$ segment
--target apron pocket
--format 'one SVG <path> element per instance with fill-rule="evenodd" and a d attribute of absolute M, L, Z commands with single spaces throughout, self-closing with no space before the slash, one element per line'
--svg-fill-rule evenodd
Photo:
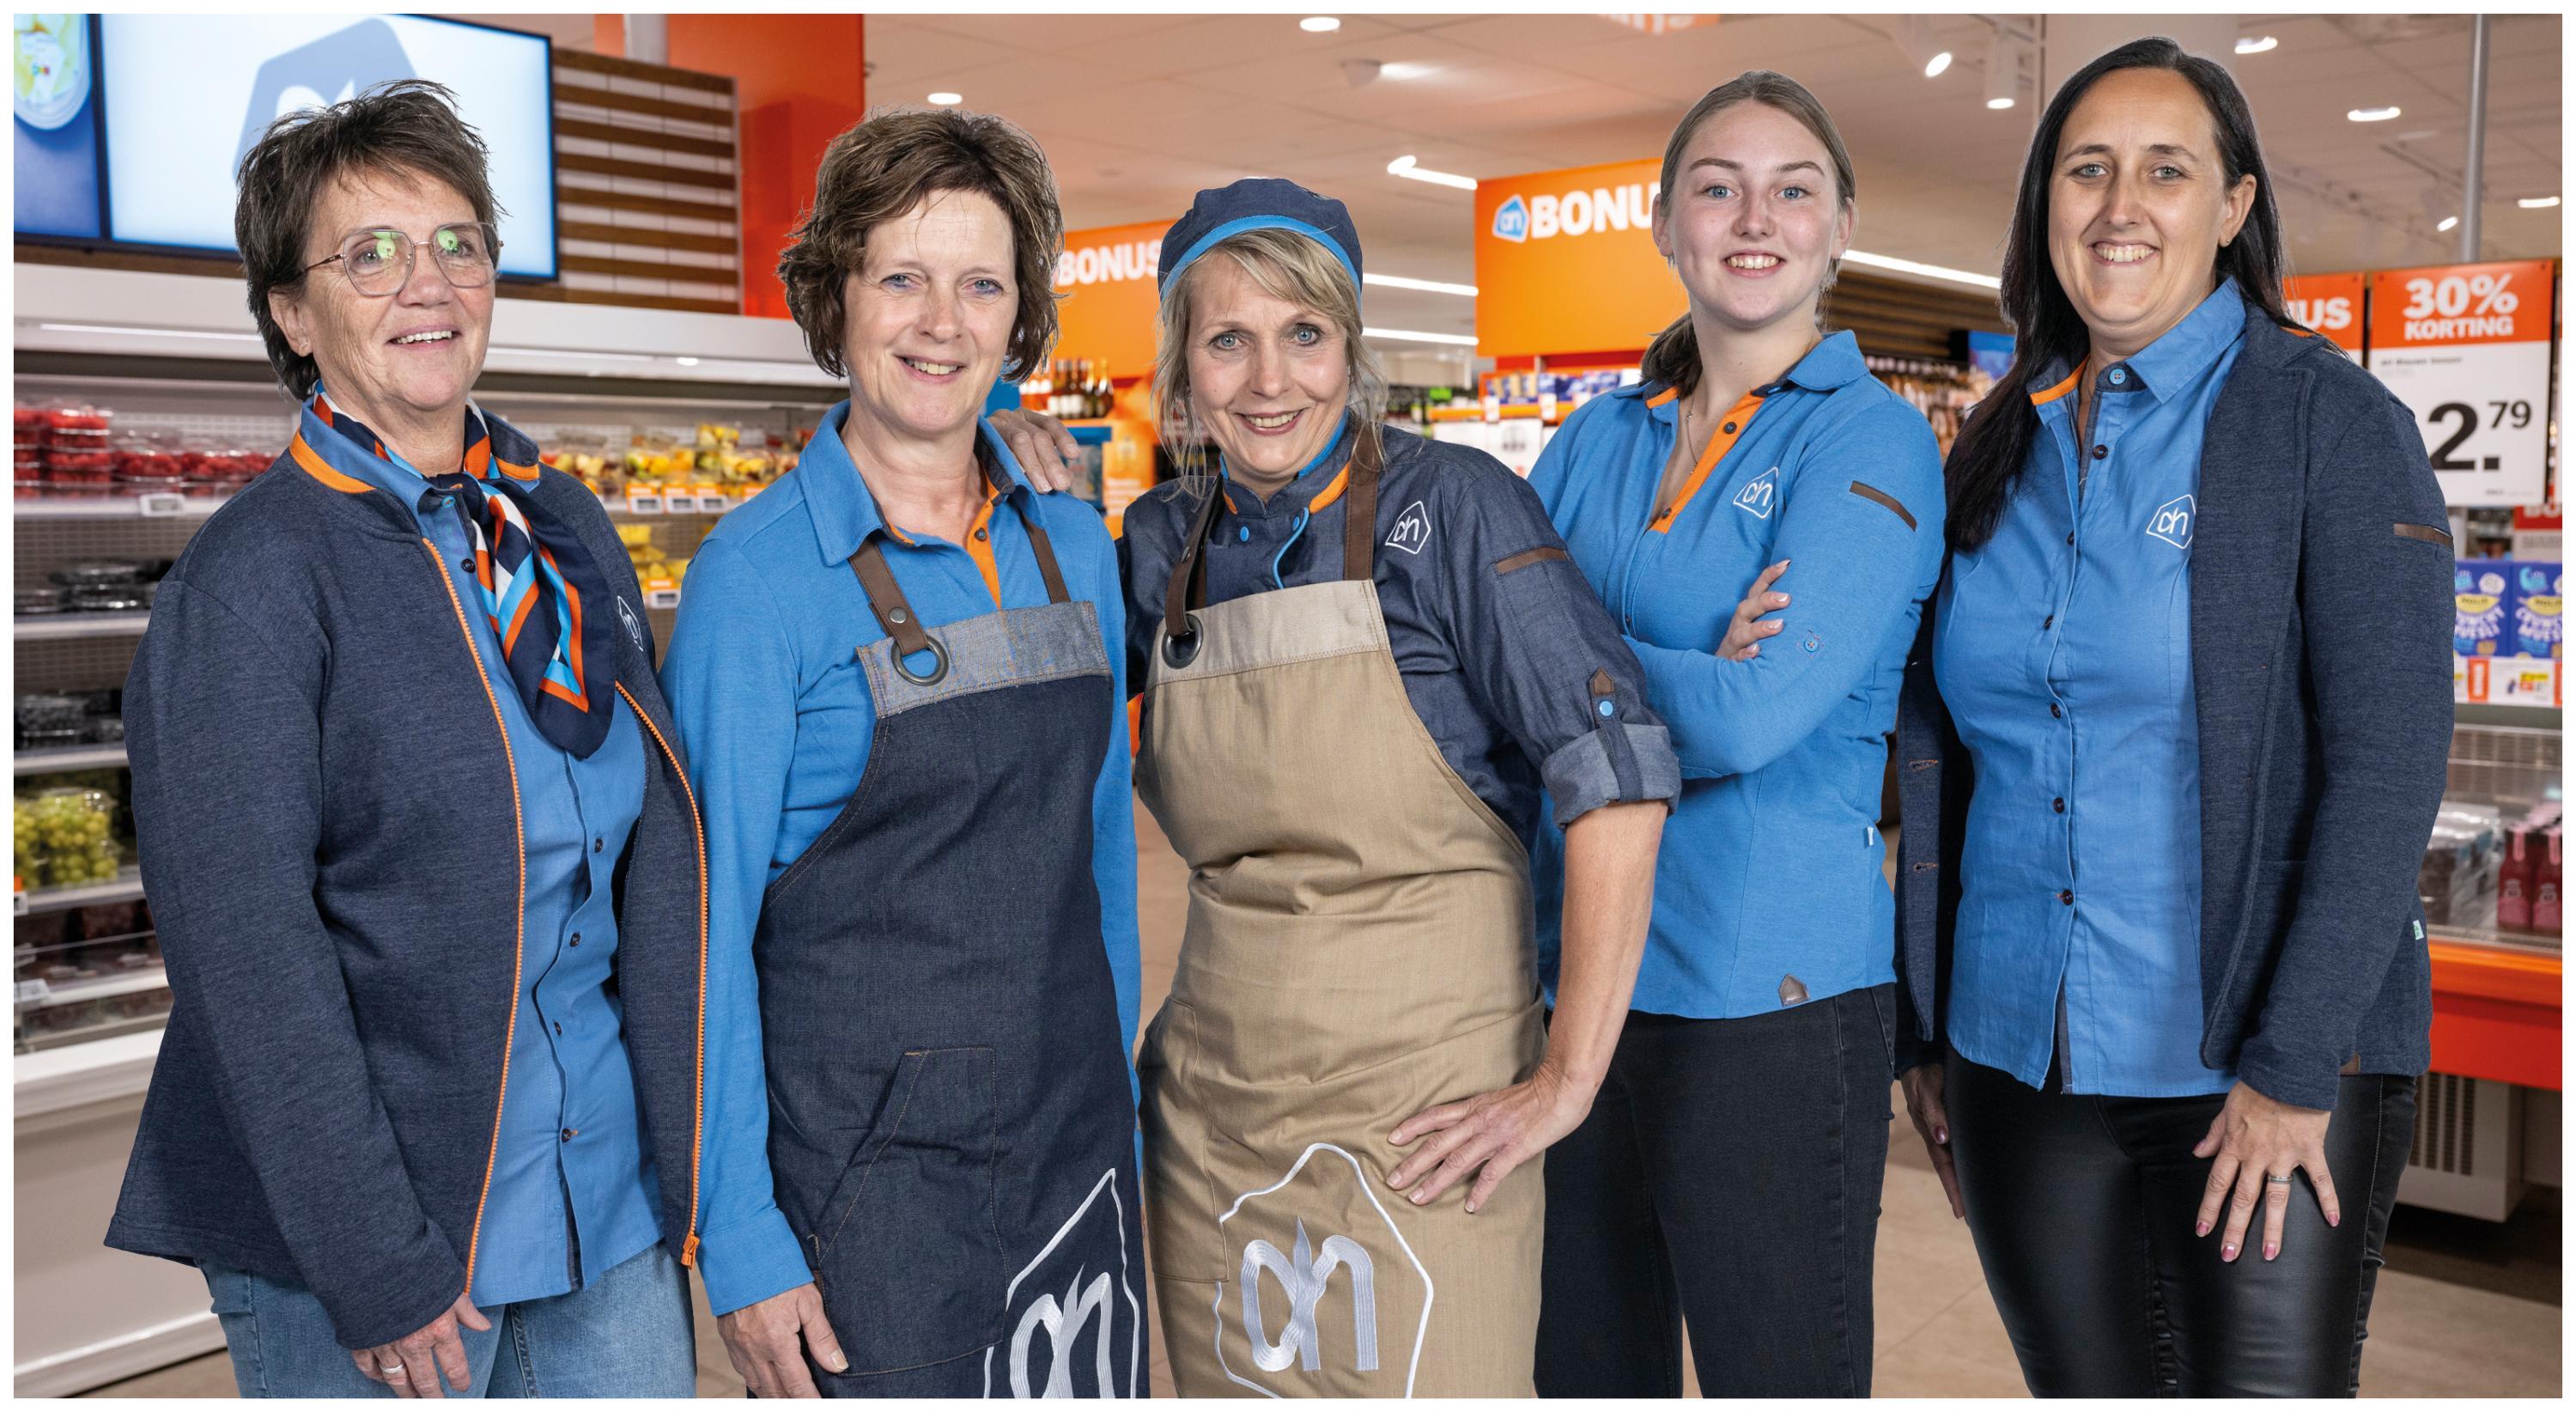
<path fill-rule="evenodd" d="M 1001 1338 L 1008 1271 L 997 1222 L 996 1183 L 1000 1153 L 995 1055 L 988 1046 L 906 1050 L 897 1069 L 877 1130 L 862 1143 L 822 1211 L 813 1251 L 827 1316 L 857 1374 L 893 1371 L 942 1362 L 983 1349 Z"/>

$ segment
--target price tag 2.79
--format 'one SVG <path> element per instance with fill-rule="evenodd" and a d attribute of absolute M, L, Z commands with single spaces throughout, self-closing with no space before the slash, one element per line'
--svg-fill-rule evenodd
<path fill-rule="evenodd" d="M 2455 505 L 2522 505 L 2542 500 L 2548 447 L 2552 268 L 2545 260 L 2381 272 L 2373 277 L 2369 364 L 2374 374 L 2412 409 L 2446 502 Z"/>

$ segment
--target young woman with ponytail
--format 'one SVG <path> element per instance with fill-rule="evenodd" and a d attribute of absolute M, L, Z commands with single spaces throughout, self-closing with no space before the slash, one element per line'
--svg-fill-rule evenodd
<path fill-rule="evenodd" d="M 1944 508 L 1938 451 L 1925 419 L 1869 376 L 1852 334 L 1824 332 L 1823 303 L 1857 219 L 1852 163 L 1829 118 L 1807 89 L 1780 74 L 1751 71 L 1705 95 L 1674 130 L 1664 157 L 1653 236 L 1687 292 L 1688 308 L 1645 354 L 1643 383 L 1586 404 L 1550 444 L 1530 476 L 1575 562 L 1610 608 L 1645 670 L 1647 699 L 1669 726 L 1684 778 L 1657 871 L 1651 934 L 1626 1025 L 1589 1118 L 1550 1151 L 1537 1381 L 1541 1395 L 1677 1396 L 1685 1318 L 1700 1387 L 1709 1396 L 1867 1395 L 1871 1381 L 1873 1245 L 1885 1162 L 1894 1023 L 1894 915 L 1876 820 L 1905 654 L 1941 564 Z M 1561 905 L 1561 839 L 1543 826 L 1534 855 L 1543 976 L 1551 981 Z"/>

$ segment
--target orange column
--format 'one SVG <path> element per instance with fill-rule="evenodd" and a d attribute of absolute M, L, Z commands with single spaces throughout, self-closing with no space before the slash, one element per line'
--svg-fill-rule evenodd
<path fill-rule="evenodd" d="M 736 87 L 744 314 L 790 317 L 773 269 L 791 230 L 813 199 L 815 169 L 828 142 L 864 115 L 864 19 L 858 14 L 672 14 L 667 17 L 668 62 L 675 67 L 732 77 Z M 600 52 L 624 53 L 623 16 L 600 15 L 593 22 Z"/>

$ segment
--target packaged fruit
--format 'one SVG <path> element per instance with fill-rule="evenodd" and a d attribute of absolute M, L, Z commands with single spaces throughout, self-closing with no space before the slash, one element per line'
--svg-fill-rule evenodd
<path fill-rule="evenodd" d="M 13 812 L 15 852 L 22 883 L 49 887 L 81 886 L 115 880 L 120 864 L 120 853 L 112 833 L 112 803 L 98 790 L 62 786 L 19 799 Z"/>

